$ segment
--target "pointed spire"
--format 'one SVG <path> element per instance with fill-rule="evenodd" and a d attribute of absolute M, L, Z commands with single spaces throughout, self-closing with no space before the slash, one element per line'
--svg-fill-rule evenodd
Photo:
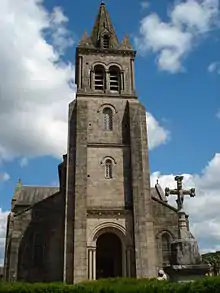
<path fill-rule="evenodd" d="M 80 43 L 86 41 L 88 38 L 89 37 L 86 31 L 85 30 L 81 39 Z"/>
<path fill-rule="evenodd" d="M 106 8 L 106 6 L 104 2 L 102 0 L 99 10 L 91 35 L 91 39 L 95 47 L 96 45 L 96 47 L 100 44 L 101 38 L 102 36 L 107 35 L 109 38 L 110 44 L 110 48 L 117 48 L 119 44 L 118 41 L 115 31 L 114 27 L 111 21 L 110 16 Z"/>
<path fill-rule="evenodd" d="M 88 46 L 92 45 L 91 40 L 91 39 L 88 35 L 86 31 L 85 31 L 78 45 L 79 46 L 84 46 L 82 47 L 87 46 Z"/>
<path fill-rule="evenodd" d="M 126 34 L 123 39 L 121 43 L 119 48 L 121 49 L 128 50 L 133 50 L 133 48 L 130 41 L 129 36 Z"/>

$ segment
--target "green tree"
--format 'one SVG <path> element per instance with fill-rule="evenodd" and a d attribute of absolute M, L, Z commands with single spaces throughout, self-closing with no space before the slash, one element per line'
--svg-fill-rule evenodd
<path fill-rule="evenodd" d="M 211 266 L 212 271 L 215 276 L 219 274 L 220 270 L 220 251 L 216 251 L 218 252 L 210 253 L 212 252 L 204 254 L 203 253 L 202 258 L 203 262 L 210 264 Z"/>

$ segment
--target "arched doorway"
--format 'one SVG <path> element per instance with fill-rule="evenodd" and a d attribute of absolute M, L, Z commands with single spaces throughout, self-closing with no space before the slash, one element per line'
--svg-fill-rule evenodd
<path fill-rule="evenodd" d="M 103 234 L 98 237 L 96 244 L 96 277 L 97 279 L 102 278 L 122 277 L 122 244 L 120 239 L 116 234 L 107 232 Z"/>

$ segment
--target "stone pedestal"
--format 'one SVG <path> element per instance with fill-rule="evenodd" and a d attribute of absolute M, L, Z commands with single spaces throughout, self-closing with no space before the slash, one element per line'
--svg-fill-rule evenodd
<path fill-rule="evenodd" d="M 181 239 L 174 240 L 171 244 L 171 263 L 175 265 L 192 265 L 201 264 L 201 256 L 200 256 L 197 242 L 193 237 L 189 235 L 189 238 Z"/>
<path fill-rule="evenodd" d="M 206 273 L 208 273 L 209 269 L 209 266 L 206 264 L 199 264 L 195 265 L 174 265 L 168 266 L 164 268 L 164 272 L 169 276 L 170 281 L 177 282 L 191 282 L 201 278 L 205 277 Z"/>

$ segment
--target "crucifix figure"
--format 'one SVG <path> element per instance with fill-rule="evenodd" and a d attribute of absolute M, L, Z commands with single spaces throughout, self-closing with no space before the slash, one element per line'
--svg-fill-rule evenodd
<path fill-rule="evenodd" d="M 175 179 L 176 182 L 177 180 L 177 189 L 174 189 L 172 190 L 167 187 L 165 189 L 165 194 L 168 198 L 169 195 L 177 195 L 177 201 L 176 199 L 177 205 L 178 212 L 179 211 L 183 209 L 184 196 L 186 195 L 190 195 L 190 197 L 194 197 L 196 195 L 195 192 L 195 188 L 192 188 L 188 190 L 184 190 L 182 187 L 182 183 L 184 176 L 176 176 Z"/>

